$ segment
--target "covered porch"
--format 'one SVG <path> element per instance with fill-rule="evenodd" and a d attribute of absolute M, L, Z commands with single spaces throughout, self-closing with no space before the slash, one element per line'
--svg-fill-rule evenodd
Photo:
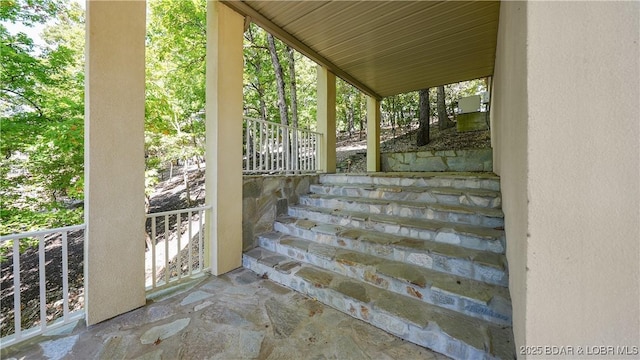
<path fill-rule="evenodd" d="M 318 127 L 323 136 L 320 143 L 319 173 L 335 173 L 335 76 L 343 78 L 367 94 L 368 131 L 367 170 L 373 173 L 380 171 L 379 130 L 381 97 L 482 76 L 493 76 L 491 123 L 494 171 L 501 179 L 510 291 L 513 307 L 513 334 L 516 350 L 545 346 L 620 346 L 637 355 L 637 335 L 640 331 L 638 226 L 640 183 L 637 113 L 639 91 L 638 3 L 580 3 L 460 2 L 360 2 L 322 1 L 299 2 L 209 1 L 207 17 L 207 173 L 207 207 L 204 265 L 214 277 L 170 301 L 181 302 L 220 281 L 229 281 L 233 286 L 224 291 L 234 296 L 246 286 L 275 287 L 235 269 L 242 267 L 242 254 L 253 237 L 243 230 L 242 121 L 242 35 L 248 21 L 256 22 L 318 63 Z M 165 311 L 149 306 L 144 285 L 144 79 L 145 1 L 87 1 L 86 105 L 85 320 L 89 330 L 120 326 L 139 314 Z M 601 135 L 607 141 L 597 147 L 584 146 Z M 590 89 L 596 82 L 605 94 L 594 98 Z M 620 124 L 612 128 L 601 121 L 614 116 Z M 567 104 L 581 104 L 567 114 Z M 388 356 L 402 358 L 403 351 Z M 566 83 L 575 84 L 568 94 Z M 595 266 L 601 259 L 607 266 Z"/>
<path fill-rule="evenodd" d="M 413 2 L 398 4 L 383 2 L 371 6 L 365 3 L 317 2 L 270 3 L 264 2 L 226 2 L 210 1 L 207 10 L 206 177 L 207 205 L 212 207 L 206 218 L 205 265 L 213 275 L 220 275 L 240 267 L 243 247 L 242 142 L 242 41 L 244 29 L 249 21 L 254 21 L 318 63 L 318 131 L 321 135 L 318 170 L 325 173 L 335 173 L 335 90 L 336 74 L 367 94 L 367 170 L 374 173 L 380 169 L 379 129 L 380 123 L 380 99 L 385 96 L 451 82 L 492 75 L 500 3 L 441 3 Z M 85 245 L 86 319 L 88 324 L 94 324 L 144 304 L 145 294 L 142 284 L 144 257 L 136 234 L 143 234 L 144 213 L 141 189 L 144 180 L 143 145 L 145 2 L 114 2 L 88 1 L 87 5 L 86 112 L 86 241 Z M 115 299 L 107 295 L 122 291 L 130 296 Z M 356 16 L 357 22 L 337 21 L 343 16 Z M 339 14 L 337 18 L 327 24 L 326 19 Z M 454 64 L 447 60 L 451 56 L 457 56 Z"/>

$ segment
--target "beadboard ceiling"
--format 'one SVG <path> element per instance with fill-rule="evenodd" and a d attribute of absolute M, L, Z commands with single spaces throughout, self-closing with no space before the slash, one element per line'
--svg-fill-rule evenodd
<path fill-rule="evenodd" d="M 338 76 L 351 83 L 367 94 L 379 98 L 429 87 L 488 76 L 493 74 L 500 3 L 496 1 L 325 1 L 311 0 L 303 1 L 231 0 L 223 2 L 315 61 L 327 67 Z"/>

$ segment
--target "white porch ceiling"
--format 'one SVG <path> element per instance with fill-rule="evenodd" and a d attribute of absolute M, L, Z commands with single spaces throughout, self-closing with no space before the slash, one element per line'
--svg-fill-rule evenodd
<path fill-rule="evenodd" d="M 325 66 L 342 78 L 370 95 L 379 98 L 424 88 L 487 76 L 493 74 L 500 2 L 496 1 L 328 1 L 310 0 L 304 1 L 230 0 L 225 3 L 315 61 Z"/>

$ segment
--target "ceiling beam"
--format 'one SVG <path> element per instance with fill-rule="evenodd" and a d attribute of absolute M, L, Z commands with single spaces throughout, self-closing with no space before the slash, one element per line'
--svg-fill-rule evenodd
<path fill-rule="evenodd" d="M 295 37 L 251 7 L 243 1 L 235 0 L 219 0 L 224 4 L 248 18 L 255 23 L 290 46 L 317 63 L 325 67 L 337 76 L 354 86 L 364 93 L 378 100 L 382 100 L 382 96 L 378 94 L 369 87 L 352 76 L 315 51 L 307 45 Z"/>

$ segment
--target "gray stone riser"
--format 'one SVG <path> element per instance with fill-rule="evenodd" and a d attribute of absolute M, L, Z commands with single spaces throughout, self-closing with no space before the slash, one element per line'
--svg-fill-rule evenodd
<path fill-rule="evenodd" d="M 499 192 L 485 191 L 474 191 L 466 189 L 443 189 L 396 187 L 384 187 L 362 186 L 343 184 L 330 185 L 326 184 L 311 184 L 310 191 L 315 194 L 351 197 L 359 197 L 373 199 L 404 201 L 409 201 L 450 205 L 462 205 L 475 207 L 501 209 L 501 197 Z"/>
<path fill-rule="evenodd" d="M 338 275 L 333 275 L 330 283 L 325 284 L 312 281 L 308 276 L 300 275 L 304 270 L 308 270 L 310 266 L 293 263 L 286 260 L 274 266 L 267 265 L 251 255 L 245 254 L 243 258 L 243 266 L 276 282 L 315 299 L 327 305 L 408 341 L 436 351 L 455 359 L 510 359 L 515 358 L 511 328 L 504 326 L 498 326 L 417 301 L 395 294 L 389 294 L 383 290 L 375 290 L 365 284 L 360 286 L 376 296 L 366 299 L 351 296 L 340 290 L 340 282 L 347 283 Z M 405 307 L 415 311 L 423 319 L 415 321 L 398 315 L 389 309 L 388 302 L 384 299 L 395 299 L 394 295 L 400 301 L 410 305 Z M 289 264 L 284 271 L 284 264 Z"/>
<path fill-rule="evenodd" d="M 320 175 L 320 183 L 325 184 L 351 184 L 368 185 L 391 186 L 433 187 L 447 187 L 459 189 L 483 189 L 496 191 L 500 191 L 500 181 L 498 177 L 494 175 L 485 173 L 421 173 L 404 176 L 400 173 L 396 174 L 390 173 L 372 175 L 364 174 L 324 174 Z"/>
<path fill-rule="evenodd" d="M 300 204 L 303 205 L 327 209 L 336 209 L 394 216 L 409 218 L 423 219 L 465 224 L 476 225 L 488 227 L 500 227 L 504 226 L 504 220 L 502 216 L 492 216 L 481 214 L 465 209 L 459 209 L 443 210 L 429 204 L 419 203 L 412 204 L 392 202 L 380 202 L 360 201 L 356 198 L 323 198 L 312 196 L 301 196 L 299 199 Z"/>
<path fill-rule="evenodd" d="M 493 266 L 473 261 L 467 254 L 472 250 L 463 251 L 463 256 L 458 257 L 436 252 L 409 248 L 396 245 L 392 242 L 388 244 L 383 244 L 355 239 L 346 236 L 342 236 L 338 233 L 326 233 L 298 227 L 293 224 L 287 224 L 277 221 L 274 224 L 274 230 L 284 234 L 298 237 L 319 243 L 352 250 L 391 260 L 398 261 L 450 274 L 505 287 L 508 286 L 508 277 L 503 264 L 492 264 Z"/>
<path fill-rule="evenodd" d="M 500 325 L 511 325 L 511 304 L 508 299 L 495 295 L 487 300 L 473 298 L 472 293 L 446 291 L 436 286 L 443 279 L 435 279 L 435 277 L 446 278 L 450 282 L 456 282 L 455 276 L 433 273 L 434 278 L 427 280 L 434 281 L 433 285 L 428 283 L 424 287 L 410 283 L 405 280 L 382 273 L 374 265 L 370 265 L 342 262 L 325 254 L 316 254 L 306 250 L 284 244 L 277 239 L 260 236 L 258 245 L 263 248 L 298 261 L 313 265 L 332 272 L 367 283 L 374 286 L 402 295 L 411 296 L 424 302 Z M 475 288 L 484 287 L 489 292 L 492 287 L 488 285 L 476 284 Z M 460 281 L 473 281 L 471 280 L 456 280 Z"/>
<path fill-rule="evenodd" d="M 503 232 L 497 231 L 490 231 L 493 235 L 477 235 L 471 231 L 464 231 L 454 225 L 445 223 L 424 221 L 421 227 L 409 224 L 404 224 L 399 221 L 382 221 L 372 220 L 367 215 L 355 216 L 343 213 L 339 214 L 333 212 L 329 213 L 298 206 L 290 206 L 288 210 L 288 215 L 299 218 L 306 218 L 315 221 L 349 227 L 379 231 L 379 232 L 425 240 L 431 240 L 437 242 L 456 245 L 471 249 L 493 252 L 503 254 L 505 249 L 504 244 Z M 428 224 L 429 228 L 425 228 Z"/>

